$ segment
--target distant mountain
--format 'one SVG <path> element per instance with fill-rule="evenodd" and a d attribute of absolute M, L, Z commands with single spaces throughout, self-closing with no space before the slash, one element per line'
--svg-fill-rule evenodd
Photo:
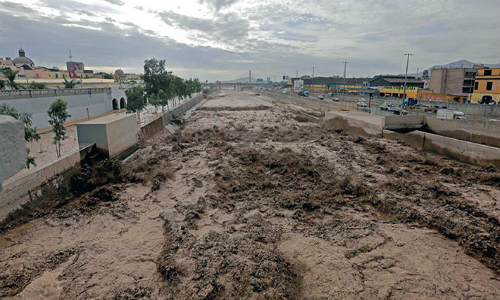
<path fill-rule="evenodd" d="M 469 62 L 471 61 L 463 60 L 459 60 L 461 61 L 453 62 L 448 64 L 442 65 L 436 65 L 430 68 L 429 70 L 436 68 L 471 68 L 475 66 L 476 65 L 481 65 L 481 63 Z M 492 68 L 500 68 L 500 63 L 496 63 L 498 64 L 484 64 L 484 66 Z"/>

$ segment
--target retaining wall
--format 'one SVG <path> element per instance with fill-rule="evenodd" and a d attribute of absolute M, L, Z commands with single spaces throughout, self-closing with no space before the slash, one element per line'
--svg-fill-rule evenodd
<path fill-rule="evenodd" d="M 0 193 L 2 190 L 2 182 L 14 175 L 24 168 L 26 163 L 26 154 L 25 139 L 24 126 L 23 122 L 12 117 L 4 115 L 0 115 Z"/>
<path fill-rule="evenodd" d="M 189 110 L 204 100 L 204 96 L 205 95 L 201 94 L 186 102 L 177 107 L 171 111 L 167 112 L 166 114 L 162 116 L 163 121 L 165 126 L 170 123 L 171 123 L 173 118 L 177 118 L 181 116 Z"/>
<path fill-rule="evenodd" d="M 413 129 L 422 127 L 425 123 L 425 117 L 422 115 L 413 115 L 409 116 L 386 116 L 382 119 L 384 120 L 382 125 L 385 129 L 389 129 L 393 130 L 398 129 Z"/>
<path fill-rule="evenodd" d="M 485 145 L 500 148 L 500 129 L 496 126 L 487 127 L 479 126 L 475 126 L 471 124 L 464 123 L 459 120 L 452 120 L 448 121 L 444 120 L 439 120 L 430 118 L 426 118 L 426 126 L 428 130 L 439 135 Z"/>
<path fill-rule="evenodd" d="M 33 125 L 39 128 L 49 126 L 47 112 L 51 104 L 58 98 L 62 98 L 68 102 L 68 113 L 72 115 L 67 121 L 77 120 L 78 119 L 87 118 L 87 109 L 90 116 L 105 113 L 112 110 L 112 98 L 111 89 L 106 89 L 94 89 L 74 90 L 66 90 L 69 91 L 74 91 L 74 93 L 67 92 L 56 94 L 52 92 L 47 94 L 41 94 L 34 97 L 24 96 L 24 99 L 20 96 L 9 98 L 4 97 L 0 99 L 0 105 L 5 104 L 15 108 L 21 113 L 33 113 Z"/>
<path fill-rule="evenodd" d="M 171 111 L 168 112 L 159 118 L 149 123 L 141 128 L 141 132 L 145 140 L 146 140 L 158 134 L 166 131 L 166 126 L 171 123 L 173 119 L 181 116 L 185 114 L 189 110 L 200 103 L 204 100 L 204 95 L 200 94 L 177 107 Z"/>
<path fill-rule="evenodd" d="M 28 194 L 36 194 L 36 192 L 44 182 L 61 173 L 80 164 L 81 157 L 80 152 L 76 152 L 61 158 L 55 162 L 45 165 L 38 170 L 22 178 L 12 181 L 7 180 L 3 186 L 3 190 L 0 194 L 0 222 L 12 211 L 18 208 L 27 201 L 29 200 Z"/>
<path fill-rule="evenodd" d="M 343 112 L 335 112 L 331 111 L 326 113 L 323 123 L 323 126 L 328 129 L 341 130 L 361 136 L 367 136 L 382 137 L 383 133 L 383 119 L 384 117 L 376 115 L 372 115 L 360 112 L 353 111 Z"/>

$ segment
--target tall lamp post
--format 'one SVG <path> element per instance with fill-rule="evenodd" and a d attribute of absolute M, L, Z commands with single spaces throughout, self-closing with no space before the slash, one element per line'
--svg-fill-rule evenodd
<path fill-rule="evenodd" d="M 406 71 L 404 85 L 403 102 L 404 104 L 404 101 L 406 98 L 407 79 L 408 75 L 408 71 L 410 56 L 414 55 L 410 53 L 406 53 L 405 56 L 407 56 L 407 60 Z"/>
<path fill-rule="evenodd" d="M 343 100 L 345 103 L 345 98 L 346 82 L 346 67 L 348 62 L 343 62 L 344 64 L 344 79 L 343 94 Z"/>

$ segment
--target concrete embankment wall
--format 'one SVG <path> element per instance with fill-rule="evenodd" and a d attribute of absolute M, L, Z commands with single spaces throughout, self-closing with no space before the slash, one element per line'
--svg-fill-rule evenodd
<path fill-rule="evenodd" d="M 110 89 L 94 89 L 94 91 L 82 93 L 80 90 L 74 90 L 76 94 L 72 94 L 68 92 L 61 93 L 54 89 L 53 94 L 41 95 L 34 97 L 24 96 L 24 98 L 20 97 L 10 98 L 0 98 L 0 105 L 5 104 L 15 108 L 22 113 L 33 113 L 33 125 L 39 128 L 49 126 L 47 112 L 51 104 L 58 98 L 62 98 L 68 102 L 68 113 L 72 115 L 67 121 L 77 120 L 78 119 L 87 118 L 87 109 L 90 116 L 105 113 L 112 110 L 112 95 Z"/>
<path fill-rule="evenodd" d="M 23 122 L 12 117 L 4 115 L 0 115 L 0 193 L 2 190 L 2 182 L 17 173 L 25 167 L 26 163 L 26 153 L 24 127 Z"/>
<path fill-rule="evenodd" d="M 204 96 L 205 95 L 201 94 L 186 102 L 177 107 L 171 111 L 167 112 L 162 118 L 165 126 L 170 123 L 172 122 L 173 118 L 177 118 L 181 116 L 187 112 L 189 110 L 200 103 L 204 100 Z"/>
<path fill-rule="evenodd" d="M 0 222 L 12 211 L 18 208 L 27 201 L 29 200 L 28 194 L 32 193 L 32 196 L 36 196 L 39 189 L 43 184 L 45 182 L 57 175 L 62 173 L 80 164 L 81 157 L 79 151 L 66 156 L 55 162 L 45 165 L 35 172 L 17 180 L 4 182 L 3 190 L 0 194 Z"/>
<path fill-rule="evenodd" d="M 141 128 L 142 136 L 143 139 L 147 140 L 153 137 L 158 134 L 165 132 L 166 132 L 166 130 L 162 116 L 144 126 Z"/>
<path fill-rule="evenodd" d="M 383 129 L 382 124 L 376 124 L 365 122 L 361 120 L 348 116 L 340 115 L 341 114 L 330 115 L 327 113 L 323 122 L 323 126 L 328 129 L 340 130 L 355 134 L 361 136 L 367 136 L 382 137 Z"/>
<path fill-rule="evenodd" d="M 182 104 L 171 111 L 167 112 L 161 117 L 149 123 L 141 128 L 141 132 L 145 140 L 146 140 L 158 134 L 166 131 L 166 126 L 171 123 L 174 118 L 177 118 L 183 115 L 189 110 L 200 103 L 204 100 L 204 96 L 205 95 L 201 94 L 197 96 Z"/>
<path fill-rule="evenodd" d="M 467 163 L 480 165 L 500 167 L 500 148 L 493 147 L 465 141 L 425 132 L 417 131 L 404 134 L 388 130 L 383 130 L 383 137 L 386 138 L 398 140 L 416 148 L 423 149 L 429 152 L 449 157 Z"/>
<path fill-rule="evenodd" d="M 490 146 L 500 148 L 500 127 L 491 125 L 489 126 L 479 126 L 467 123 L 460 120 L 439 120 L 430 118 L 426 118 L 426 128 L 433 133 L 444 136 L 457 139 Z"/>

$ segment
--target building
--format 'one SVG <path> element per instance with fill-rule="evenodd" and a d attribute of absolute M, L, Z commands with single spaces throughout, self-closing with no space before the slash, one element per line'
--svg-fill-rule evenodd
<path fill-rule="evenodd" d="M 405 75 L 380 75 L 375 77 L 369 82 L 369 87 L 404 87 L 405 79 Z M 412 76 L 407 76 L 406 82 L 407 88 L 409 87 L 424 88 L 424 83 L 423 81 Z"/>
<path fill-rule="evenodd" d="M 475 103 L 488 104 L 493 100 L 498 104 L 500 100 L 500 68 L 496 68 L 490 69 L 488 68 L 478 69 L 475 79 L 474 90 L 472 96 L 471 103 Z"/>
<path fill-rule="evenodd" d="M 403 98 L 404 96 L 404 86 L 399 85 L 397 86 L 388 86 L 378 87 L 379 92 L 379 96 L 382 97 Z M 407 85 L 406 92 L 406 97 L 409 98 L 417 98 L 417 93 L 419 89 L 418 87 L 408 87 Z"/>
<path fill-rule="evenodd" d="M 367 88 L 371 78 L 346 78 L 345 81 L 343 77 L 319 77 L 309 78 L 303 77 L 299 79 L 303 81 L 303 88 L 311 92 L 317 92 L 321 93 L 328 92 L 342 92 L 345 90 L 349 93 L 359 93 L 360 89 Z M 300 78 L 292 78 L 292 82 L 294 82 Z"/>
<path fill-rule="evenodd" d="M 19 57 L 16 58 L 12 61 L 14 66 L 21 69 L 28 70 L 32 70 L 35 68 L 35 64 L 30 58 L 26 57 L 26 55 L 25 51 L 21 48 L 19 50 Z"/>
<path fill-rule="evenodd" d="M 34 71 L 34 78 L 39 79 L 57 79 L 67 77 L 69 76 L 69 72 L 63 71 L 56 67 L 51 68 L 41 67 L 37 67 Z"/>
<path fill-rule="evenodd" d="M 431 70 L 430 85 L 430 89 L 433 93 L 438 94 L 446 94 L 454 96 L 468 96 L 473 93 L 474 79 L 476 75 L 477 69 L 471 68 L 457 68 L 455 69 L 435 69 Z"/>

